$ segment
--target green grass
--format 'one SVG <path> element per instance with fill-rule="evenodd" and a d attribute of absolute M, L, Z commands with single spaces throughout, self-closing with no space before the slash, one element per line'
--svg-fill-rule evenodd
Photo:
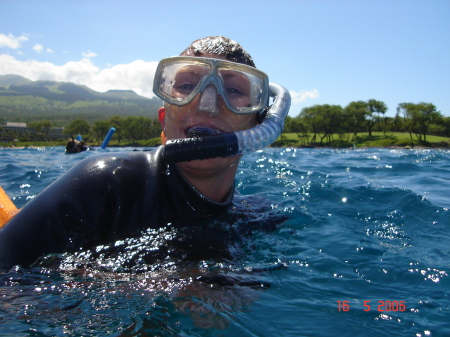
<path fill-rule="evenodd" d="M 313 134 L 309 134 L 309 138 L 303 143 L 296 133 L 283 133 L 282 136 L 271 146 L 278 147 L 325 146 L 334 147 L 353 147 L 354 145 L 357 147 L 393 147 L 397 146 L 402 147 L 413 147 L 417 146 L 436 147 L 450 147 L 450 138 L 427 135 L 427 142 L 419 141 L 414 134 L 411 140 L 409 133 L 388 133 L 384 136 L 383 132 L 372 132 L 372 137 L 367 133 L 358 133 L 357 137 L 352 141 L 351 135 L 344 134 L 339 136 L 335 134 L 332 138 L 334 140 L 330 145 L 325 138 L 323 144 L 320 144 L 320 135 L 317 135 L 315 143 L 309 143 Z"/>
<path fill-rule="evenodd" d="M 320 144 L 320 137 L 317 138 L 319 142 L 302 144 L 296 133 L 285 133 L 275 142 L 270 146 L 275 147 L 300 147 L 304 146 L 311 147 L 318 147 L 322 146 L 335 147 L 367 147 L 415 147 L 419 146 L 430 147 L 439 147 L 446 148 L 450 147 L 450 139 L 445 137 L 431 136 L 427 136 L 427 142 L 419 142 L 414 135 L 412 141 L 408 133 L 399 133 L 387 134 L 385 138 L 382 132 L 372 132 L 371 138 L 367 133 L 360 133 L 354 141 L 347 141 L 347 134 L 340 139 L 335 135 L 333 144 Z M 161 145 L 160 137 L 150 139 L 134 141 L 128 140 L 123 140 L 119 143 L 114 139 L 107 145 L 110 147 L 149 147 Z M 42 147 L 65 146 L 66 140 L 62 141 L 46 141 L 18 142 L 0 143 L 0 146 L 6 147 L 13 146 L 20 147 L 24 146 L 33 147 Z M 87 141 L 87 146 L 100 146 L 102 141 L 91 142 Z"/>

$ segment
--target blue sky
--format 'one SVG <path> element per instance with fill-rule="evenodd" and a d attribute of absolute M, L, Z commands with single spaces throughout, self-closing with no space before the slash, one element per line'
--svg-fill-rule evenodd
<path fill-rule="evenodd" d="M 192 40 L 211 35 L 224 35 L 241 43 L 254 59 L 257 67 L 268 74 L 270 81 L 283 85 L 291 92 L 293 100 L 290 115 L 296 117 L 302 108 L 318 104 L 336 104 L 345 107 L 350 101 L 376 99 L 385 102 L 389 108 L 387 115 L 394 116 L 399 102 L 431 102 L 446 116 L 450 116 L 450 0 L 319 0 L 289 1 L 285 0 L 173 1 L 113 1 L 0 0 L 0 74 L 18 74 L 33 80 L 44 79 L 75 82 L 102 91 L 113 89 L 131 89 L 150 98 L 154 68 L 160 59 L 179 54 Z"/>

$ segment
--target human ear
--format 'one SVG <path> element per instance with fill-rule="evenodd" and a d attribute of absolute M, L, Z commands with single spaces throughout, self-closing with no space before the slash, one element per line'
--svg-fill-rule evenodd
<path fill-rule="evenodd" d="M 165 109 L 166 108 L 162 107 L 158 109 L 158 119 L 160 123 L 163 130 L 164 130 L 165 126 Z"/>
<path fill-rule="evenodd" d="M 160 123 L 162 128 L 161 137 L 161 141 L 164 146 L 165 144 L 167 139 L 165 133 L 165 109 L 166 108 L 162 107 L 158 109 L 158 119 Z"/>

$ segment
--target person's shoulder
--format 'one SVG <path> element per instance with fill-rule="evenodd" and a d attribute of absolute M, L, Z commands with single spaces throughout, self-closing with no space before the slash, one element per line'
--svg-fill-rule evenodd
<path fill-rule="evenodd" d="M 151 162 L 157 160 L 160 154 L 160 148 L 155 148 L 154 150 L 148 151 L 138 151 L 116 152 L 102 153 L 89 156 L 80 161 L 80 164 L 87 165 L 92 165 L 103 166 L 106 164 L 110 163 L 131 162 L 136 164 L 139 163 Z"/>
<path fill-rule="evenodd" d="M 160 153 L 160 149 L 156 148 L 155 150 L 149 151 L 138 151 L 103 153 L 90 156 L 82 160 L 69 171 L 74 171 L 90 175 L 103 175 L 107 174 L 120 175 L 125 173 L 128 174 L 138 174 L 144 171 L 153 171 L 157 169 L 161 166 Z"/>

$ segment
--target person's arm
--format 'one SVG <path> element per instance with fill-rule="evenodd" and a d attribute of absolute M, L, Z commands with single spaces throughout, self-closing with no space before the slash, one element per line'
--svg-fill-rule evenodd
<path fill-rule="evenodd" d="M 142 207 L 140 200 L 144 197 L 147 188 L 143 182 L 148 174 L 147 159 L 141 155 L 122 155 L 113 156 L 96 156 L 85 159 L 73 167 L 22 208 L 19 213 L 0 230 L 0 268 L 9 268 L 16 265 L 28 266 L 42 255 L 53 253 L 60 253 L 99 244 L 124 232 L 137 229 L 141 225 L 137 220 Z"/>

